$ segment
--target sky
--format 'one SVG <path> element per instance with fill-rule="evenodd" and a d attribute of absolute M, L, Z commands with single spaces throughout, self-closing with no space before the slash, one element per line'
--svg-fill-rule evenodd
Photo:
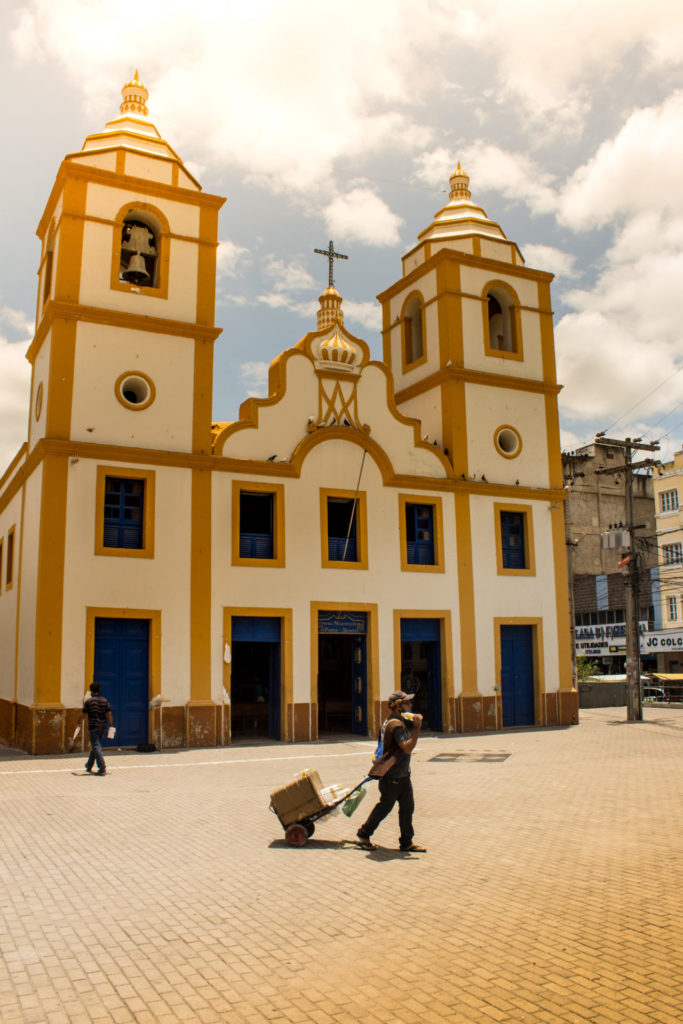
<path fill-rule="evenodd" d="M 129 7 L 106 0 L 5 0 L 0 7 L 0 76 L 4 96 L 0 273 L 0 475 L 27 435 L 29 368 L 24 354 L 32 337 L 39 247 L 35 232 L 62 158 L 118 114 L 121 87 L 137 68 L 150 93 L 149 117 L 207 191 L 227 197 L 220 219 L 216 322 L 223 330 L 215 349 L 214 419 L 234 420 L 244 397 L 266 394 L 267 365 L 314 327 L 318 296 L 327 284 L 327 262 L 312 252 L 332 240 L 349 261 L 335 261 L 335 283 L 344 299 L 345 324 L 381 357 L 379 293 L 401 277 L 401 256 L 447 201 L 448 179 L 459 159 L 470 177 L 473 197 L 519 246 L 529 266 L 551 272 L 563 447 L 572 450 L 598 433 L 658 440 L 665 458 L 683 446 L 683 318 L 672 298 L 683 291 L 683 3 L 673 0 L 421 0 L 348 0 L 336 6 L 312 0 L 151 0 Z"/>

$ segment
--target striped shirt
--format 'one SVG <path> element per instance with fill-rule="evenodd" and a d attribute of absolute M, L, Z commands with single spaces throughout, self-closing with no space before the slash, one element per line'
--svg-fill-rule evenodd
<path fill-rule="evenodd" d="M 83 710 L 88 716 L 88 729 L 105 728 L 107 721 L 107 713 L 111 711 L 110 704 L 102 695 L 95 695 L 85 700 L 83 704 Z"/>

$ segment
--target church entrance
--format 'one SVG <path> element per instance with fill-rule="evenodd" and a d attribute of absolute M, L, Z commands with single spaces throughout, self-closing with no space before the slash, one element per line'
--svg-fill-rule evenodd
<path fill-rule="evenodd" d="M 367 617 L 365 613 L 334 611 L 318 613 L 318 733 L 353 733 L 367 735 Z"/>
<path fill-rule="evenodd" d="M 442 712 L 441 633 L 441 619 L 403 618 L 401 622 L 401 688 L 407 692 L 412 692 L 416 694 L 412 709 L 423 716 L 425 726 L 433 731 L 439 732 L 443 729 Z"/>
<path fill-rule="evenodd" d="M 503 727 L 530 726 L 535 724 L 534 659 L 534 638 L 532 625 L 500 625 L 501 686 Z"/>
<path fill-rule="evenodd" d="M 101 618 L 97 617 L 95 621 L 94 636 L 94 663 L 93 680 L 100 683 L 103 695 L 110 703 L 117 732 L 114 740 L 104 740 L 105 744 L 117 746 L 133 746 L 148 742 L 149 698 L 149 619 Z"/>
<path fill-rule="evenodd" d="M 281 735 L 280 711 L 281 707 L 281 620 L 276 617 L 233 616 L 231 622 L 231 733 L 234 738 L 256 738 L 261 737 L 279 740 Z"/>

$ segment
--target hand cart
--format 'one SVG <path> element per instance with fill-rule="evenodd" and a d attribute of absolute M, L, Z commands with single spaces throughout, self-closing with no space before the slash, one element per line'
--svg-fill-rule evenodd
<path fill-rule="evenodd" d="M 317 772 L 312 772 L 271 794 L 270 809 L 278 818 L 285 832 L 285 838 L 290 846 L 302 847 L 314 833 L 316 822 L 336 809 L 370 780 L 368 776 L 341 798 L 331 803 L 324 803 L 320 795 L 320 784 Z M 302 793 L 297 793 L 295 789 L 308 781 L 310 792 L 305 794 L 302 802 L 292 804 L 292 799 L 301 800 Z M 289 798 L 287 806 L 282 803 L 283 794 Z"/>

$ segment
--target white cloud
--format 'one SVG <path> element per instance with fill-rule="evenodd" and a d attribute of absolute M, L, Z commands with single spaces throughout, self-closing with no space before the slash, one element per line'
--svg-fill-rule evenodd
<path fill-rule="evenodd" d="M 343 310 L 345 318 L 345 325 L 350 331 L 349 322 L 361 324 L 365 329 L 374 330 L 380 330 L 382 323 L 381 308 L 376 301 L 358 302 L 344 300 L 343 305 Z"/>
<path fill-rule="evenodd" d="M 528 266 L 552 273 L 558 277 L 566 277 L 571 278 L 576 276 L 575 257 L 571 254 L 554 247 L 543 244 L 525 244 L 522 248 L 523 255 Z"/>
<path fill-rule="evenodd" d="M 577 230 L 600 226 L 617 217 L 638 214 L 645 210 L 670 208 L 683 212 L 683 194 L 680 169 L 683 163 L 683 91 L 678 91 L 658 106 L 635 110 L 615 137 L 603 142 L 592 159 L 575 172 L 563 190 L 559 215 L 563 222 Z"/>
<path fill-rule="evenodd" d="M 2 412 L 0 419 L 0 477 L 26 439 L 27 431 L 30 379 L 30 366 L 25 357 L 28 340 L 10 341 L 0 334 L 0 408 Z M 3 306 L 0 316 L 0 321 L 17 320 L 21 321 L 23 314 Z"/>
<path fill-rule="evenodd" d="M 273 286 L 276 292 L 310 291 L 316 287 L 314 279 L 300 261 L 279 259 L 270 255 L 266 260 L 265 267 L 266 273 L 272 278 Z"/>
<path fill-rule="evenodd" d="M 387 204 L 368 187 L 358 186 L 346 193 L 336 197 L 324 210 L 326 225 L 331 236 L 336 236 L 377 246 L 387 246 L 396 245 L 400 239 L 399 229 L 403 223 L 402 218 L 392 212 Z"/>
<path fill-rule="evenodd" d="M 217 277 L 235 277 L 244 271 L 244 269 L 250 265 L 251 259 L 250 253 L 247 248 L 240 246 L 228 239 L 224 239 L 219 242 L 219 246 L 217 252 Z"/>
<path fill-rule="evenodd" d="M 241 365 L 240 370 L 240 378 L 247 390 L 247 397 L 263 397 L 267 395 L 268 389 L 268 374 L 269 364 L 262 361 L 249 361 Z"/>

